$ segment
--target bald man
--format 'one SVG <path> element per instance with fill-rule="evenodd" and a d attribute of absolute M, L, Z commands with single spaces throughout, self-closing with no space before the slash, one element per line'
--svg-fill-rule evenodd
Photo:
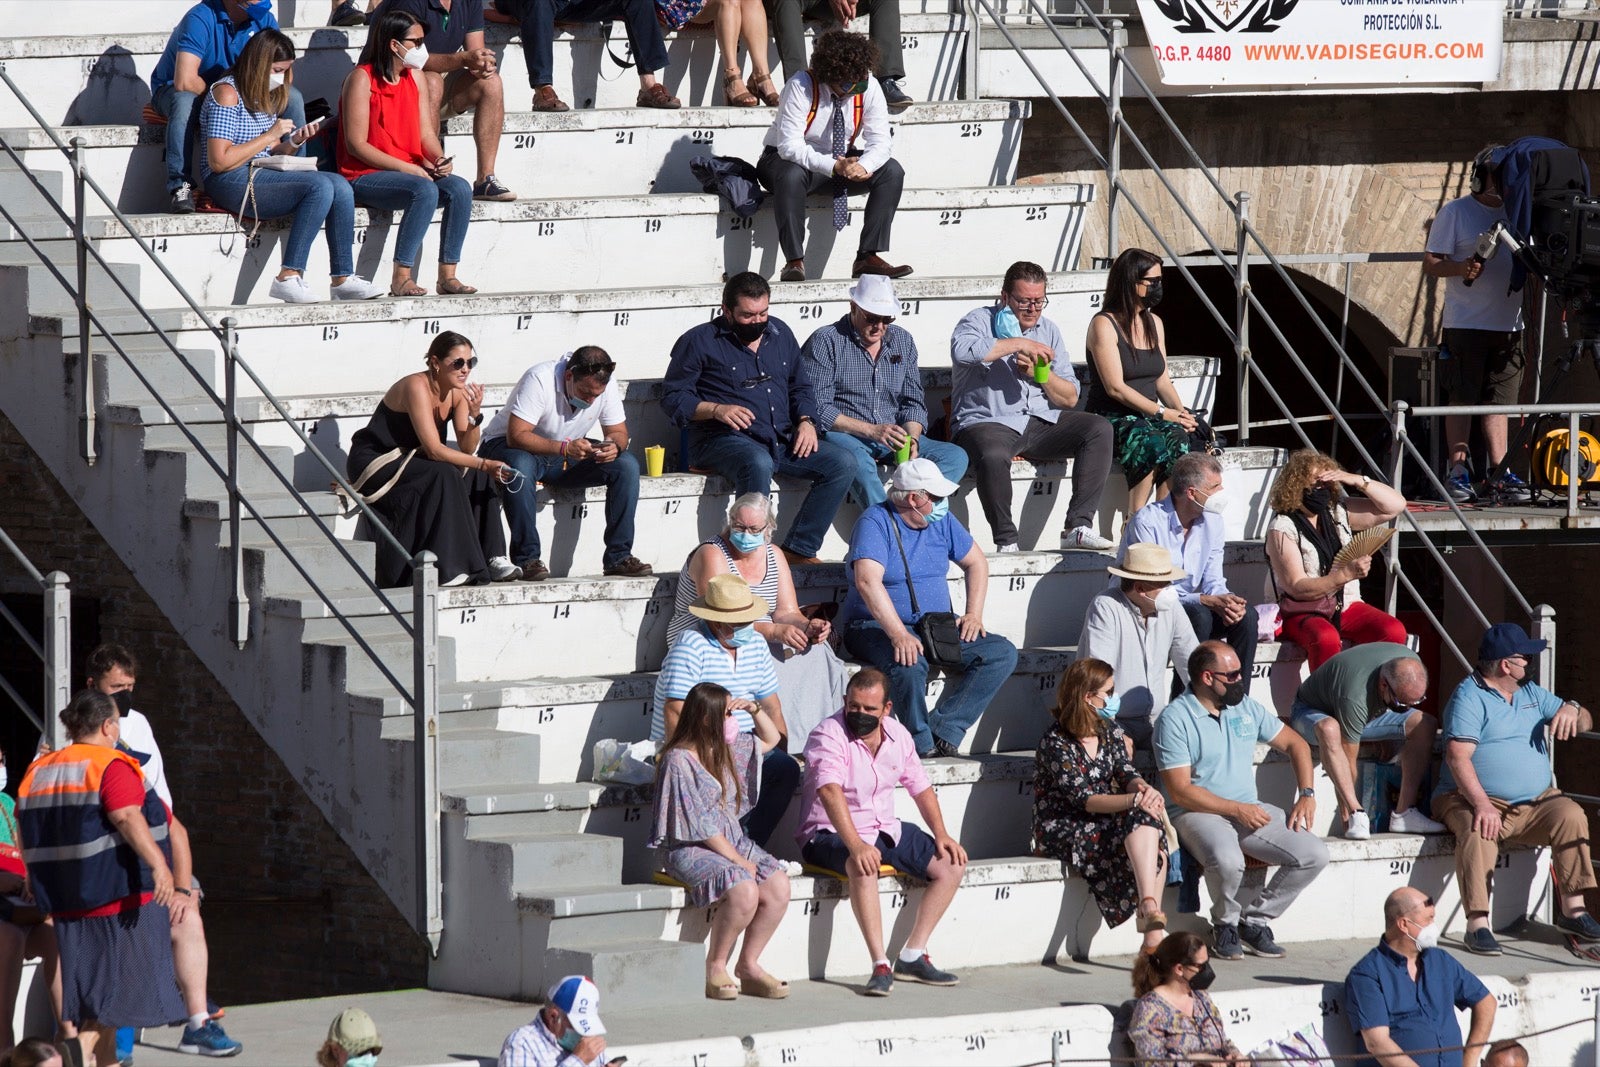
<path fill-rule="evenodd" d="M 1529 1067 L 1530 1057 L 1524 1046 L 1514 1040 L 1507 1039 L 1493 1043 L 1483 1061 L 1483 1067 Z"/>
<path fill-rule="evenodd" d="M 1478 1067 L 1494 1021 L 1497 1003 L 1486 987 L 1447 952 L 1436 949 L 1439 934 L 1434 901 L 1419 890 L 1408 886 L 1393 890 L 1384 903 L 1385 932 L 1379 943 L 1352 968 L 1345 982 L 1346 1017 L 1379 1067 Z M 1411 1053 L 1403 1050 L 1461 1047 L 1462 1043 L 1456 1009 L 1471 1009 L 1466 1052 Z"/>
<path fill-rule="evenodd" d="M 1399 796 L 1388 827 L 1392 833 L 1444 833 L 1446 828 L 1415 807 L 1422 778 L 1427 772 L 1439 720 L 1415 708 L 1425 698 L 1429 676 L 1419 657 L 1406 646 L 1388 642 L 1373 642 L 1340 652 L 1315 669 L 1297 691 L 1290 723 L 1319 753 L 1325 771 L 1334 784 L 1340 817 L 1345 821 L 1345 838 L 1361 840 L 1371 836 L 1370 820 L 1356 792 L 1356 767 L 1360 742 L 1403 742 Z"/>

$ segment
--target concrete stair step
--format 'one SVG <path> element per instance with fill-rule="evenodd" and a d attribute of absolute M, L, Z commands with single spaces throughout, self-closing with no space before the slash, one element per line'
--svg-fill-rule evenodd
<path fill-rule="evenodd" d="M 308 679 L 304 687 L 326 706 L 332 706 L 349 689 L 393 692 L 387 680 L 374 662 L 342 628 L 334 633 L 331 627 L 329 633 L 305 644 L 303 652 L 304 672 Z M 409 689 L 413 673 L 413 647 L 411 639 L 386 636 L 368 638 L 363 634 L 364 639 L 391 673 Z M 440 679 L 454 678 L 455 645 L 453 640 L 440 639 L 437 668 Z M 358 621 L 354 624 L 359 634 L 362 630 Z"/>
<path fill-rule="evenodd" d="M 439 782 L 441 790 L 480 788 L 488 783 L 538 780 L 540 739 L 536 735 L 469 727 L 442 729 L 439 735 Z"/>
<path fill-rule="evenodd" d="M 493 838 L 482 838 L 466 842 L 466 848 L 509 862 L 510 880 L 503 888 L 513 895 L 558 886 L 605 884 L 615 879 L 620 868 L 622 856 L 622 842 L 597 835 L 561 833 L 505 833 Z"/>
<path fill-rule="evenodd" d="M 252 495 L 248 501 L 278 536 L 288 540 L 312 539 L 323 536 L 324 527 L 340 535 L 347 532 L 341 529 L 347 523 L 340 517 L 332 493 L 312 494 L 303 496 L 304 504 L 289 495 Z M 216 496 L 188 498 L 182 504 L 182 514 L 191 525 L 215 524 L 216 543 L 220 548 L 229 545 L 228 502 Z M 242 516 L 241 531 L 243 541 L 264 541 L 266 527 L 247 510 Z"/>
<path fill-rule="evenodd" d="M 704 983 L 704 955 L 698 946 L 668 943 L 646 939 L 583 942 L 573 946 L 551 945 L 544 959 L 545 972 L 551 982 L 559 975 L 580 974 L 591 976 L 596 983 L 604 982 L 609 995 L 624 997 L 629 1004 L 664 1006 L 683 1003 L 683 991 Z"/>
<path fill-rule="evenodd" d="M 218 493 L 226 490 L 227 451 L 224 428 L 219 424 L 200 424 L 183 429 L 175 425 L 143 427 L 143 447 L 147 457 L 159 463 L 163 459 L 184 464 L 185 497 Z M 246 494 L 282 495 L 293 479 L 294 455 L 288 447 L 275 445 L 260 446 L 260 451 L 241 439 L 238 449 L 237 486 Z M 135 431 L 135 426 L 124 424 L 124 430 Z"/>

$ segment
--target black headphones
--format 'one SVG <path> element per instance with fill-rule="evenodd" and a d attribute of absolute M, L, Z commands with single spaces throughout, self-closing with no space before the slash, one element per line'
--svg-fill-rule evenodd
<path fill-rule="evenodd" d="M 1490 174 L 1496 169 L 1494 157 L 1504 147 L 1497 144 L 1491 144 L 1478 152 L 1473 161 L 1468 185 L 1472 194 L 1482 193 L 1486 190 Z"/>

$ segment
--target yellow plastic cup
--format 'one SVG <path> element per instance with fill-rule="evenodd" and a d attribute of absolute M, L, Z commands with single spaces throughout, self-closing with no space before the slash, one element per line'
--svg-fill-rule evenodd
<path fill-rule="evenodd" d="M 654 478 L 662 477 L 664 472 L 665 450 L 664 446 L 654 445 L 645 447 L 647 476 Z"/>

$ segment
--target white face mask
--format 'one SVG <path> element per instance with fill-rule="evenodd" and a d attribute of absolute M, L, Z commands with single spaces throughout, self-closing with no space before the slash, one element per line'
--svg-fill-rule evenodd
<path fill-rule="evenodd" d="M 270 71 L 268 81 L 270 90 L 275 90 L 283 87 L 286 81 L 286 72 Z"/>
<path fill-rule="evenodd" d="M 1440 936 L 1440 929 L 1437 921 L 1428 924 L 1419 928 L 1413 938 L 1419 952 L 1428 950 L 1437 946 Z"/>
<path fill-rule="evenodd" d="M 0 763 L 0 790 L 4 790 L 8 783 L 6 764 Z"/>
<path fill-rule="evenodd" d="M 429 57 L 428 49 L 425 43 L 419 43 L 408 51 L 402 58 L 402 62 L 405 67 L 414 70 L 422 70 Z"/>
<path fill-rule="evenodd" d="M 1202 506 L 1204 514 L 1222 515 L 1229 503 L 1225 492 L 1220 489 L 1206 498 Z"/>
<path fill-rule="evenodd" d="M 1168 585 L 1155 595 L 1153 600 L 1158 610 L 1169 608 L 1177 608 L 1179 601 L 1179 595 L 1174 586 Z"/>

